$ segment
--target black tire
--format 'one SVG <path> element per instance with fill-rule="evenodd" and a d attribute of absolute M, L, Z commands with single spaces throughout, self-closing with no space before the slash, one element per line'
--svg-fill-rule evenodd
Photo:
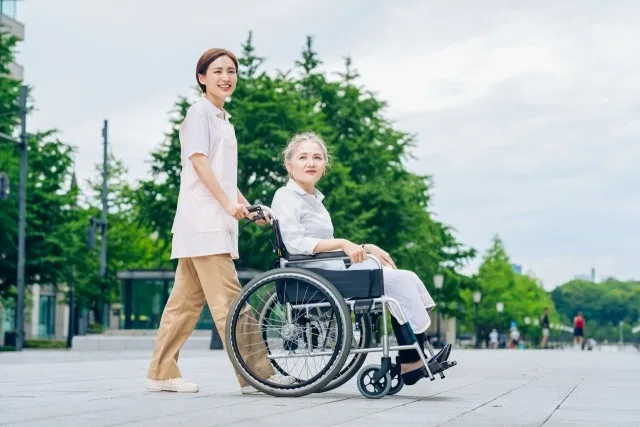
<path fill-rule="evenodd" d="M 324 278 L 307 270 L 294 268 L 270 270 L 259 275 L 245 285 L 231 305 L 227 318 L 225 338 L 227 351 L 231 362 L 238 373 L 251 385 L 260 391 L 273 396 L 284 397 L 298 397 L 307 395 L 321 389 L 338 375 L 348 357 L 352 339 L 352 329 L 350 311 L 338 290 Z M 314 294 L 324 297 L 336 316 L 336 342 L 331 354 L 329 362 L 318 374 L 307 380 L 300 380 L 296 383 L 289 385 L 274 384 L 254 375 L 250 370 L 241 355 L 236 338 L 236 326 L 239 315 L 253 294 L 259 295 L 258 290 L 262 287 L 266 288 L 268 285 L 286 279 L 293 280 L 315 288 Z"/>
<path fill-rule="evenodd" d="M 330 382 L 319 391 L 321 392 L 327 392 L 335 389 L 343 385 L 351 379 L 360 369 L 366 360 L 368 353 L 359 353 L 354 355 L 351 359 L 346 361 L 345 364 L 336 378 Z M 372 335 L 372 322 L 369 314 L 358 314 L 355 321 L 360 323 L 361 337 L 355 348 L 362 349 L 370 347 Z"/>
<path fill-rule="evenodd" d="M 367 365 L 359 374 L 357 384 L 359 390 L 364 397 L 371 399 L 378 399 L 387 395 L 391 387 L 391 379 L 389 371 L 383 376 L 382 376 L 379 381 L 375 383 L 372 381 L 372 377 L 381 369 L 381 365 Z"/>
<path fill-rule="evenodd" d="M 401 391 L 404 386 L 404 384 L 402 380 L 401 374 L 399 372 L 396 374 L 391 376 L 391 385 L 390 389 L 387 393 L 387 395 L 394 395 Z M 392 371 L 393 373 L 393 368 Z"/>

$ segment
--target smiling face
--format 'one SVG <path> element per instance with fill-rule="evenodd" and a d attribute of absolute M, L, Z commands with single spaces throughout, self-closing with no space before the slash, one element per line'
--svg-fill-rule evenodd
<path fill-rule="evenodd" d="M 234 62 L 228 55 L 222 55 L 214 60 L 209 66 L 204 74 L 198 74 L 198 80 L 200 84 L 205 86 L 207 96 L 223 104 L 227 97 L 231 96 L 236 87 L 237 81 L 237 70 Z"/>
<path fill-rule="evenodd" d="M 311 192 L 317 183 L 324 174 L 326 167 L 326 157 L 323 149 L 317 142 L 307 139 L 297 144 L 294 149 L 290 159 L 287 159 L 286 166 L 290 176 L 306 191 Z"/>

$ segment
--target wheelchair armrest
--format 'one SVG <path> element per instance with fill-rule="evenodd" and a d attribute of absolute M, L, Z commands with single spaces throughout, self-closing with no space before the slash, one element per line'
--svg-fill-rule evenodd
<path fill-rule="evenodd" d="M 290 254 L 285 258 L 290 262 L 308 261 L 329 260 L 341 260 L 349 257 L 342 251 L 333 251 L 329 252 L 322 252 L 311 255 L 292 255 Z"/>

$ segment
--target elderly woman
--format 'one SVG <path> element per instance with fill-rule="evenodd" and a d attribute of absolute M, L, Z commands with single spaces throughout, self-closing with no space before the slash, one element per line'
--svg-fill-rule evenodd
<path fill-rule="evenodd" d="M 376 262 L 366 257 L 369 253 L 380 259 L 384 267 L 384 286 L 386 295 L 397 300 L 402 308 L 419 343 L 423 348 L 425 338 L 424 333 L 430 325 L 429 311 L 435 307 L 434 301 L 417 275 L 411 271 L 397 269 L 390 255 L 378 246 L 371 244 L 356 244 L 344 238 L 334 238 L 334 231 L 330 215 L 322 202 L 324 196 L 316 189 L 316 185 L 325 173 L 328 162 L 327 148 L 321 138 L 313 133 L 305 133 L 294 136 L 284 151 L 284 162 L 290 178 L 287 184 L 276 191 L 271 207 L 278 219 L 284 244 L 290 254 L 304 254 L 309 255 L 321 252 L 342 251 L 348 255 L 352 263 L 350 269 L 372 269 L 379 268 Z M 403 382 L 411 386 L 424 377 L 423 364 L 419 355 L 415 350 L 404 350 L 399 352 L 399 357 Z M 301 266 L 329 269 L 346 269 L 345 264 L 340 260 L 313 262 Z M 400 326 L 396 319 L 398 315 L 390 305 L 392 316 L 392 324 L 397 337 L 401 341 L 402 334 L 398 333 Z M 445 356 L 441 353 L 435 356 L 439 360 L 448 357 L 449 348 Z"/>

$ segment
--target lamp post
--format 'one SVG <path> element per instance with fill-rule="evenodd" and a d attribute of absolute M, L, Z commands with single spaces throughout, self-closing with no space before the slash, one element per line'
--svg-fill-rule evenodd
<path fill-rule="evenodd" d="M 496 305 L 496 309 L 498 313 L 499 321 L 499 332 L 501 329 L 502 323 L 502 317 L 501 313 L 503 312 L 504 308 L 504 303 L 502 302 L 497 302 Z"/>
<path fill-rule="evenodd" d="M 480 291 L 478 290 L 473 293 L 473 301 L 475 305 L 475 321 L 476 337 L 476 341 L 475 348 L 481 348 L 481 344 L 480 346 L 481 341 L 479 327 L 479 304 L 481 300 L 482 295 Z"/>
<path fill-rule="evenodd" d="M 440 293 L 443 286 L 444 278 L 442 274 L 438 274 L 433 277 L 434 286 L 436 289 L 436 293 L 437 303 L 440 304 Z M 438 307 L 437 318 L 437 343 L 438 347 L 441 347 L 441 343 L 440 334 L 441 334 L 440 327 L 440 310 Z"/>
<path fill-rule="evenodd" d="M 625 348 L 624 347 L 624 339 L 623 326 L 624 322 L 620 320 L 619 325 L 619 344 L 621 349 Z"/>
<path fill-rule="evenodd" d="M 18 246 L 17 273 L 16 281 L 17 287 L 16 328 L 16 334 L 15 351 L 22 351 L 25 337 L 24 328 L 25 281 L 26 249 L 26 196 L 28 159 L 27 156 L 27 134 L 26 129 L 28 86 L 22 85 L 19 91 L 18 107 L 21 126 L 19 138 L 15 138 L 0 132 L 0 140 L 5 140 L 16 143 L 19 149 L 20 166 L 19 168 L 18 201 Z M 8 196 L 9 189 L 7 188 L 2 191 L 4 197 Z M 8 188 L 8 177 L 3 179 Z"/>

